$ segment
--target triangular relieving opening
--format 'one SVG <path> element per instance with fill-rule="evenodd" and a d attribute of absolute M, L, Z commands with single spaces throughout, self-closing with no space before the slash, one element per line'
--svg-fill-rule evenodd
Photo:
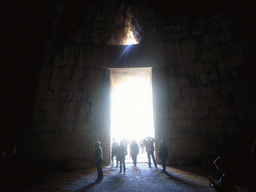
<path fill-rule="evenodd" d="M 124 45 L 139 44 L 141 37 L 139 33 L 140 29 L 140 28 L 130 8 L 126 2 L 124 2 L 121 6 L 117 15 L 117 17 L 115 21 L 113 33 L 109 41 L 109 45 Z"/>

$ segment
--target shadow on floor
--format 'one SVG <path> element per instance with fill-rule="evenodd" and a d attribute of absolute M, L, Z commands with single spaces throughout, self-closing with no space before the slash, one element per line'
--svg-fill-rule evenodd
<path fill-rule="evenodd" d="M 86 186 L 80 189 L 79 191 L 85 191 L 89 189 L 91 187 L 99 183 L 100 182 L 95 181 L 95 182 L 90 183 Z"/>

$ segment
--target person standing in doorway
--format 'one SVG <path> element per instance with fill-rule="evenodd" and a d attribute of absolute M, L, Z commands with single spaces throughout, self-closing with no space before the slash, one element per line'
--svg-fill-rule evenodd
<path fill-rule="evenodd" d="M 95 144 L 95 149 L 96 147 L 95 154 L 95 158 L 97 167 L 98 177 L 96 180 L 98 182 L 103 180 L 102 162 L 103 160 L 102 151 L 101 144 L 98 140 Z"/>
<path fill-rule="evenodd" d="M 112 166 L 114 162 L 114 157 L 116 157 L 116 167 L 118 167 L 118 165 L 117 152 L 119 145 L 115 140 L 113 137 L 112 150 Z"/>
<path fill-rule="evenodd" d="M 134 166 L 136 166 L 137 162 L 137 156 L 139 152 L 139 147 L 137 143 L 136 143 L 134 139 L 133 142 L 130 147 L 130 152 L 133 162 Z"/>
<path fill-rule="evenodd" d="M 152 137 L 148 137 L 142 142 L 145 144 L 148 158 L 148 164 L 150 169 L 151 167 L 151 157 L 150 157 L 151 155 L 156 169 L 157 167 L 156 161 L 154 155 L 155 148 L 154 150 L 154 145 L 155 139 L 151 138 Z"/>
<path fill-rule="evenodd" d="M 159 157 L 161 160 L 161 161 L 163 168 L 162 172 L 166 173 L 166 160 L 168 157 L 168 152 L 167 147 L 164 140 L 161 140 L 161 142 L 159 150 Z"/>
<path fill-rule="evenodd" d="M 124 142 L 120 142 L 120 146 L 118 148 L 118 158 L 120 161 L 120 173 L 122 172 L 122 168 L 124 173 L 126 172 L 125 161 L 125 157 L 127 154 L 127 150 L 123 143 Z"/>

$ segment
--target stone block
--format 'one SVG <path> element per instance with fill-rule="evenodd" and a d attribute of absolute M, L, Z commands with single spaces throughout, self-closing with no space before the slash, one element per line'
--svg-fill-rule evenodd
<path fill-rule="evenodd" d="M 75 68 L 70 67 L 62 66 L 64 67 L 60 67 L 60 77 L 61 77 L 65 79 L 70 78 L 74 69 Z"/>
<path fill-rule="evenodd" d="M 197 57 L 197 45 L 195 40 L 191 38 L 188 38 L 181 41 L 181 50 L 179 58 L 181 59 L 181 63 L 187 63 L 195 61 Z"/>
<path fill-rule="evenodd" d="M 205 62 L 204 64 L 204 68 L 205 72 L 216 72 L 216 71 L 214 67 L 212 62 Z"/>
<path fill-rule="evenodd" d="M 55 79 L 59 79 L 61 77 L 61 73 L 60 68 L 59 66 L 54 66 L 52 70 L 51 68 L 52 78 Z"/>
<path fill-rule="evenodd" d="M 200 74 L 199 77 L 202 84 L 202 85 L 206 85 L 210 83 L 208 76 L 208 74 L 204 73 L 205 74 Z"/>
<path fill-rule="evenodd" d="M 46 112 L 45 121 L 54 122 L 60 122 L 62 119 L 61 114 L 63 113 L 61 112 Z"/>
<path fill-rule="evenodd" d="M 190 83 L 187 77 L 178 77 L 179 87 L 184 87 L 189 86 L 190 88 Z"/>
<path fill-rule="evenodd" d="M 173 123 L 174 127 L 173 129 L 184 131 L 185 130 L 191 131 L 192 130 L 196 131 L 198 126 L 197 120 L 198 121 L 196 118 L 175 118 L 177 119 L 173 119 Z"/>
<path fill-rule="evenodd" d="M 62 79 L 61 81 L 61 85 L 60 85 L 62 90 L 66 90 L 67 91 L 71 90 L 71 80 L 69 79 Z"/>
<path fill-rule="evenodd" d="M 207 25 L 208 21 L 207 23 L 207 20 L 202 17 L 201 17 L 199 18 L 198 18 L 194 20 L 194 24 L 198 26 L 202 26 Z"/>
<path fill-rule="evenodd" d="M 81 47 L 80 50 L 80 52 L 78 60 L 77 67 L 85 67 L 86 66 L 85 63 L 85 59 L 84 61 L 85 57 L 85 50 L 86 52 L 85 47 Z"/>
<path fill-rule="evenodd" d="M 63 111 L 65 112 L 70 111 L 74 111 L 75 107 L 75 106 L 74 102 L 65 102 L 63 105 Z"/>
<path fill-rule="evenodd" d="M 201 103 L 198 101 L 200 101 L 198 97 L 190 97 L 186 98 L 187 100 L 187 107 L 190 108 L 201 107 Z"/>
<path fill-rule="evenodd" d="M 182 95 L 185 97 L 197 97 L 201 96 L 201 92 L 200 88 L 190 87 L 191 88 L 185 87 L 183 88 L 182 89 Z"/>
<path fill-rule="evenodd" d="M 179 98 L 178 101 L 178 105 L 176 105 L 180 108 L 187 108 L 189 105 L 189 98 L 181 97 L 183 98 Z"/>
<path fill-rule="evenodd" d="M 81 81 L 80 82 L 79 89 L 83 91 L 84 90 L 88 90 L 95 89 L 99 88 L 99 87 L 101 84 L 101 82 L 97 80 L 90 79 L 86 79 Z"/>
<path fill-rule="evenodd" d="M 201 118 L 199 122 L 199 126 L 202 127 L 207 128 L 211 128 L 215 127 L 214 122 L 213 124 L 213 119 L 209 117 L 203 117 L 205 118 Z"/>
<path fill-rule="evenodd" d="M 204 67 L 202 62 L 192 62 L 194 63 L 189 63 L 189 73 L 193 75 L 194 74 L 199 74 L 204 72 Z"/>
<path fill-rule="evenodd" d="M 170 88 L 177 88 L 178 86 L 178 81 L 176 77 L 172 77 L 170 78 L 169 79 L 169 83 L 168 84 Z"/>
<path fill-rule="evenodd" d="M 190 23 L 188 22 L 182 24 L 182 29 L 185 30 L 189 30 L 190 28 Z"/>
<path fill-rule="evenodd" d="M 235 117 L 233 116 L 225 116 L 221 117 L 221 118 L 223 122 L 223 126 L 226 127 L 233 127 L 237 125 L 237 122 Z"/>
<path fill-rule="evenodd" d="M 62 66 L 63 65 L 63 61 L 60 55 L 56 54 L 54 58 L 54 66 Z"/>
<path fill-rule="evenodd" d="M 103 70 L 99 68 L 89 68 L 89 78 L 92 79 L 103 79 L 103 74 L 104 76 L 103 71 Z"/>
<path fill-rule="evenodd" d="M 185 31 L 181 32 L 177 32 L 170 35 L 170 40 L 177 40 L 177 39 L 189 37 L 189 32 Z"/>
<path fill-rule="evenodd" d="M 63 65 L 67 66 L 68 61 L 69 62 L 71 50 L 72 49 L 71 45 L 67 45 L 64 47 L 63 56 Z"/>
<path fill-rule="evenodd" d="M 190 65 L 192 64 L 188 63 L 190 64 L 180 64 L 176 65 L 176 68 L 175 73 L 179 76 L 181 76 L 190 72 Z"/>
<path fill-rule="evenodd" d="M 205 108 L 206 114 L 207 115 L 209 115 L 211 117 L 217 117 L 226 116 L 232 114 L 232 111 L 227 107 L 214 107 L 212 108 Z"/>
<path fill-rule="evenodd" d="M 219 89 L 218 86 L 213 86 L 215 87 L 210 87 L 206 90 L 208 90 L 208 94 L 210 95 L 214 95 L 217 94 Z"/>
<path fill-rule="evenodd" d="M 209 95 L 209 91 L 208 88 L 201 88 L 200 92 L 201 96 L 208 96 Z"/>
<path fill-rule="evenodd" d="M 60 103 L 55 101 L 43 101 L 42 104 L 42 108 L 41 106 L 42 110 L 49 111 L 60 111 Z"/>
<path fill-rule="evenodd" d="M 209 73 L 209 79 L 211 82 L 215 82 L 219 80 L 218 75 L 217 73 Z"/>
<path fill-rule="evenodd" d="M 73 92 L 71 91 L 61 91 L 60 94 L 60 101 L 68 101 L 72 100 L 73 96 Z"/>
<path fill-rule="evenodd" d="M 56 126 L 55 128 L 56 124 L 52 122 L 44 121 L 46 122 L 41 123 L 40 126 L 37 127 L 37 130 L 51 130 L 56 128 Z"/>
<path fill-rule="evenodd" d="M 233 19 L 233 15 L 230 15 L 224 18 L 219 21 L 220 25 L 220 27 L 225 28 L 229 27 L 235 24 L 234 20 Z"/>
<path fill-rule="evenodd" d="M 76 79 L 72 79 L 70 83 L 70 90 L 78 91 L 77 90 L 79 89 L 80 80 Z"/>
<path fill-rule="evenodd" d="M 224 43 L 229 41 L 232 40 L 233 36 L 234 38 L 233 31 L 231 29 L 227 28 L 226 28 L 222 30 L 221 31 L 217 36 L 218 42 L 219 43 Z"/>
<path fill-rule="evenodd" d="M 85 98 L 82 97 L 84 96 L 82 91 L 72 91 L 73 97 L 73 101 L 81 101 L 85 99 Z"/>
<path fill-rule="evenodd" d="M 87 78 L 88 76 L 86 74 L 86 68 L 80 67 L 76 67 L 75 70 L 73 78 L 76 79 Z"/>
<path fill-rule="evenodd" d="M 219 9 L 215 9 L 217 10 L 214 10 L 213 16 L 212 14 L 208 19 L 210 22 L 214 22 L 222 18 L 223 18 L 223 14 L 222 11 L 219 10 Z"/>
<path fill-rule="evenodd" d="M 203 35 L 205 33 L 205 29 L 201 27 L 199 28 L 193 29 L 192 31 L 192 35 L 196 36 Z"/>
<path fill-rule="evenodd" d="M 45 120 L 46 113 L 45 112 L 41 112 L 37 111 L 39 112 L 34 112 L 34 122 L 38 121 L 41 122 Z"/>
<path fill-rule="evenodd" d="M 44 90 L 48 89 L 48 88 L 50 81 L 47 79 L 41 80 L 43 79 L 39 79 L 39 84 L 38 85 L 39 89 Z"/>
<path fill-rule="evenodd" d="M 42 99 L 46 99 L 47 91 L 48 90 L 37 90 L 36 97 L 36 99 L 41 100 Z"/>
<path fill-rule="evenodd" d="M 60 89 L 61 83 L 60 85 L 61 81 L 56 79 L 51 79 L 50 85 L 49 89 L 51 90 L 55 90 L 55 91 Z"/>
<path fill-rule="evenodd" d="M 69 59 L 65 66 L 69 66 L 72 67 L 75 65 L 75 61 L 74 63 L 75 59 L 74 56 L 75 58 L 75 47 L 72 47 L 70 52 Z"/>
<path fill-rule="evenodd" d="M 214 107 L 214 105 L 211 99 L 208 98 L 210 97 L 202 97 L 201 101 L 204 108 L 205 107 Z"/>
<path fill-rule="evenodd" d="M 226 104 L 225 98 L 224 100 L 223 97 L 220 95 L 215 95 L 213 96 L 209 96 L 209 99 L 213 106 L 225 106 Z"/>
<path fill-rule="evenodd" d="M 42 80 L 49 78 L 51 75 L 51 67 L 49 66 L 42 66 L 41 69 L 39 77 L 39 79 L 43 79 Z"/>
<path fill-rule="evenodd" d="M 180 118 L 187 117 L 187 109 L 183 108 L 174 108 L 176 109 L 173 108 L 169 110 L 169 117 L 172 118 Z"/>
<path fill-rule="evenodd" d="M 224 59 L 219 59 L 219 69 L 220 71 L 230 69 L 241 66 L 245 64 L 245 59 L 243 54 L 241 53 L 239 53 L 228 57 L 222 58 Z"/>
<path fill-rule="evenodd" d="M 203 49 L 201 55 L 201 60 L 204 61 L 215 60 L 221 57 L 222 55 L 221 51 L 219 47 L 214 47 L 207 49 Z"/>
<path fill-rule="evenodd" d="M 36 111 L 40 111 L 41 110 L 41 106 L 42 102 L 41 100 L 36 100 L 34 103 L 34 105 L 33 110 Z"/>
<path fill-rule="evenodd" d="M 204 108 L 187 108 L 187 114 L 186 116 L 190 118 L 199 118 L 207 116 L 205 114 Z"/>
<path fill-rule="evenodd" d="M 226 10 L 230 12 L 233 12 L 237 10 L 237 7 L 233 1 L 226 3 L 225 4 Z"/>
<path fill-rule="evenodd" d="M 167 26 L 167 30 L 170 34 L 171 33 L 182 31 L 181 26 L 182 25 L 172 25 L 168 27 Z"/>
<path fill-rule="evenodd" d="M 47 97 L 47 100 L 59 101 L 60 97 L 60 92 L 59 91 L 48 91 L 49 95 L 50 93 L 51 92 L 51 97 L 49 100 Z"/>
<path fill-rule="evenodd" d="M 210 24 L 208 28 L 207 29 L 208 32 L 210 33 L 214 33 L 220 29 L 220 25 L 219 22 L 215 22 L 211 24 Z"/>
<path fill-rule="evenodd" d="M 240 52 L 244 49 L 244 47 L 241 41 L 232 41 L 228 43 L 229 50 L 228 53 L 229 55 L 233 55 Z"/>
<path fill-rule="evenodd" d="M 227 93 L 233 92 L 234 90 L 232 86 L 233 85 L 227 84 L 223 85 L 221 85 L 221 89 L 222 93 L 226 94 Z"/>
<path fill-rule="evenodd" d="M 216 46 L 218 42 L 218 38 L 217 35 L 213 34 L 208 34 L 210 35 L 204 35 L 203 38 L 203 47 L 214 47 Z"/>

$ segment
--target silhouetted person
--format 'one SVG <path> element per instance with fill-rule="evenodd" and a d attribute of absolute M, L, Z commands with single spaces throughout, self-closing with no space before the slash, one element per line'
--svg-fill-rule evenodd
<path fill-rule="evenodd" d="M 139 147 L 137 143 L 136 143 L 134 139 L 133 142 L 130 147 L 130 152 L 133 162 L 134 166 L 136 166 L 137 162 L 137 156 L 139 153 Z"/>
<path fill-rule="evenodd" d="M 156 161 L 154 155 L 154 150 L 155 152 L 154 145 L 155 139 L 151 138 L 152 137 L 148 137 L 142 142 L 145 144 L 148 158 L 148 164 L 151 169 L 151 157 L 150 157 L 151 155 L 156 169 L 157 167 Z"/>
<path fill-rule="evenodd" d="M 140 141 L 141 152 L 143 155 L 145 146 L 143 142 L 143 141 L 144 140 Z"/>
<path fill-rule="evenodd" d="M 164 140 L 161 140 L 161 142 L 159 150 L 159 157 L 161 160 L 161 161 L 163 168 L 162 172 L 166 172 L 166 160 L 168 157 L 168 152 L 167 147 Z"/>
<path fill-rule="evenodd" d="M 102 163 L 103 159 L 102 152 L 101 144 L 98 140 L 95 144 L 95 149 L 96 147 L 95 154 L 95 158 L 97 166 L 98 177 L 97 177 L 96 181 L 101 181 L 103 178 Z"/>
<path fill-rule="evenodd" d="M 117 152 L 119 145 L 115 140 L 116 139 L 113 139 L 112 148 L 112 166 L 114 161 L 115 160 L 113 160 L 116 155 L 116 167 L 118 167 L 118 163 Z"/>
<path fill-rule="evenodd" d="M 213 162 L 216 167 L 217 170 L 222 173 L 222 175 L 217 183 L 214 182 L 211 176 L 210 178 L 209 176 L 210 186 L 213 187 L 216 191 L 221 192 L 236 192 L 236 187 L 235 189 L 234 181 L 232 175 L 231 170 L 228 165 L 226 159 L 222 158 L 223 157 L 219 157 Z"/>
<path fill-rule="evenodd" d="M 14 143 L 10 142 L 5 142 L 2 147 L 1 152 L 2 152 L 1 157 L 1 177 L 3 178 L 0 178 L 2 182 L 1 185 L 2 187 L 3 185 L 4 190 L 13 190 L 17 187 L 16 186 L 17 181 L 15 180 L 16 178 L 18 165 L 18 161 L 16 159 L 16 154 L 15 156 L 16 150 L 16 146 Z"/>
<path fill-rule="evenodd" d="M 125 163 L 125 157 L 127 154 L 127 150 L 123 143 L 124 142 L 120 142 L 120 146 L 118 148 L 118 158 L 120 161 L 120 172 L 121 174 L 123 168 L 123 170 L 124 174 L 126 170 Z"/>
<path fill-rule="evenodd" d="M 255 163 L 256 163 L 256 140 L 255 140 L 252 146 L 252 158 Z"/>

